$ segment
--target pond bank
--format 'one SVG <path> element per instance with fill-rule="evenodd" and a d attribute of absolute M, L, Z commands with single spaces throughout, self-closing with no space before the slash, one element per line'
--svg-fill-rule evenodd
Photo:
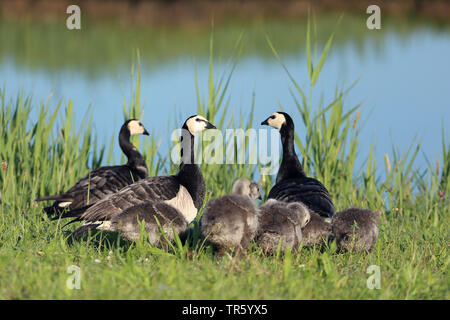
<path fill-rule="evenodd" d="M 280 1 L 271 0 L 267 1 L 256 0 L 244 1 L 212 1 L 196 0 L 188 1 L 184 0 L 172 1 L 136 0 L 82 0 L 76 2 L 82 9 L 83 13 L 92 18 L 104 20 L 118 20 L 125 25 L 133 24 L 142 25 L 169 25 L 202 26 L 211 24 L 212 16 L 216 23 L 230 18 L 247 19 L 266 19 L 275 18 L 296 19 L 307 16 L 310 7 L 315 14 L 332 11 L 350 13 L 365 12 L 367 7 L 372 4 L 379 5 L 383 14 L 387 14 L 397 17 L 416 17 L 435 20 L 441 22 L 447 21 L 450 14 L 450 0 L 400 0 L 394 1 L 352 0 L 348 1 L 326 0 L 316 1 L 306 0 L 296 1 L 292 0 Z M 66 16 L 66 9 L 69 5 L 74 4 L 72 0 L 38 0 L 34 1 L 24 0 L 2 0 L 0 4 L 0 14 L 1 18 L 10 17 L 16 17 L 34 19 L 58 20 Z"/>

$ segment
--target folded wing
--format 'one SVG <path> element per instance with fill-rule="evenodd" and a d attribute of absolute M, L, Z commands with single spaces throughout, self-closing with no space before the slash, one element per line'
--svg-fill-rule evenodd
<path fill-rule="evenodd" d="M 82 211 L 64 213 L 62 217 L 75 217 L 79 220 L 90 222 L 108 220 L 115 215 L 132 206 L 148 201 L 162 201 L 169 200 L 177 196 L 180 185 L 174 176 L 163 176 L 144 179 L 125 187 L 116 193 L 110 195 Z"/>
<path fill-rule="evenodd" d="M 279 182 L 270 191 L 268 198 L 286 202 L 302 202 L 310 209 L 321 215 L 330 217 L 334 215 L 335 211 L 331 196 L 326 188 L 316 179 L 306 177 L 301 179 L 290 179 Z"/>
<path fill-rule="evenodd" d="M 91 205 L 106 197 L 139 180 L 142 178 L 135 172 L 126 166 L 111 166 L 109 167 L 104 167 L 94 170 L 80 180 L 72 187 L 68 191 L 61 194 L 44 197 L 38 199 L 35 201 L 56 200 L 51 206 L 44 208 L 45 212 L 50 216 L 58 216 L 62 214 L 64 210 L 72 210 Z"/>

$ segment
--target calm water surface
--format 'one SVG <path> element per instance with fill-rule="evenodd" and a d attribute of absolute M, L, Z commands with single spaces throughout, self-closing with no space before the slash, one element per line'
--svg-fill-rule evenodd
<path fill-rule="evenodd" d="M 198 32 L 178 30 L 160 32 L 152 30 L 147 40 L 145 29 L 129 42 L 133 30 L 98 27 L 90 25 L 76 35 L 56 26 L 36 26 L 10 22 L 1 24 L 2 44 L 0 50 L 0 85 L 6 88 L 7 96 L 14 97 L 21 89 L 27 95 L 32 95 L 34 103 L 49 101 L 53 108 L 61 101 L 73 100 L 78 121 L 82 119 L 88 109 L 93 118 L 96 132 L 104 143 L 108 143 L 112 133 L 117 133 L 122 121 L 123 100 L 129 103 L 134 82 L 130 77 L 134 47 L 141 48 L 141 101 L 144 107 L 143 123 L 163 141 L 169 140 L 169 129 L 175 121 L 196 113 L 195 69 L 198 73 L 201 93 L 204 97 L 207 91 L 209 30 Z M 364 164 L 371 143 L 375 144 L 379 170 L 383 169 L 382 158 L 385 153 L 392 154 L 392 146 L 396 145 L 405 152 L 416 136 L 423 144 L 416 166 L 426 166 L 428 160 L 434 163 L 442 151 L 442 125 L 446 128 L 449 137 L 450 103 L 450 30 L 448 26 L 437 27 L 411 21 L 386 24 L 381 31 L 370 31 L 361 26 L 361 21 L 356 18 L 337 29 L 336 39 L 314 91 L 314 105 L 322 96 L 326 104 L 331 101 L 336 87 L 347 87 L 356 79 L 361 78 L 345 100 L 347 109 L 361 102 L 361 130 L 358 164 Z M 217 78 L 226 68 L 227 59 L 232 56 L 231 48 L 240 31 L 244 31 L 243 54 L 239 59 L 229 87 L 230 111 L 249 113 L 254 92 L 256 109 L 254 123 L 258 124 L 281 105 L 296 118 L 297 131 L 302 138 L 304 131 L 289 90 L 291 84 L 285 72 L 271 53 L 264 39 L 265 33 L 271 36 L 289 70 L 304 88 L 309 91 L 304 49 L 305 22 L 294 23 L 271 23 L 259 25 L 226 25 L 215 29 L 216 59 L 214 65 Z M 325 30 L 319 36 L 320 49 L 333 27 L 328 20 L 337 21 L 336 17 L 318 20 L 317 30 Z"/>

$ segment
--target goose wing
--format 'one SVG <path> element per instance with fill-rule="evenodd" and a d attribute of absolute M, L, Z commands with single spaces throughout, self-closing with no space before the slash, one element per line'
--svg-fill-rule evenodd
<path fill-rule="evenodd" d="M 77 212 L 74 216 L 69 212 L 64 216 L 69 217 L 78 217 L 78 220 L 83 220 L 89 222 L 108 220 L 115 215 L 132 206 L 148 201 L 165 201 L 175 198 L 180 188 L 180 184 L 174 176 L 163 176 L 144 179 L 125 187 L 118 192 L 110 195 L 96 203 L 82 212 Z"/>
<path fill-rule="evenodd" d="M 114 166 L 102 167 L 92 171 L 81 179 L 67 191 L 61 194 L 44 197 L 38 199 L 35 201 L 55 200 L 52 206 L 47 207 L 43 210 L 49 215 L 60 215 L 65 208 L 73 210 L 95 203 L 109 195 L 117 192 L 126 186 L 142 178 L 127 166 L 123 165 L 124 166 Z"/>
<path fill-rule="evenodd" d="M 270 190 L 268 198 L 275 199 L 279 201 L 290 202 L 302 202 L 310 209 L 323 216 L 333 216 L 335 212 L 335 209 L 330 195 L 327 189 L 318 180 L 311 178 L 304 178 L 302 179 L 291 179 L 282 181 L 278 183 Z"/>

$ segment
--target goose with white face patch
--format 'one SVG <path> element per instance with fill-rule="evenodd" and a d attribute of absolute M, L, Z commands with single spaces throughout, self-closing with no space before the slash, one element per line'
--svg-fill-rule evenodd
<path fill-rule="evenodd" d="M 215 129 L 215 127 L 202 116 L 196 115 L 188 118 L 185 122 L 182 128 L 181 147 L 181 160 L 179 171 L 176 175 L 168 176 L 148 177 L 128 186 L 98 202 L 85 210 L 79 210 L 70 214 L 77 218 L 73 221 L 85 220 L 85 225 L 81 227 L 82 229 L 74 231 L 74 235 L 80 236 L 90 229 L 97 229 L 108 230 L 112 220 L 125 210 L 132 207 L 149 201 L 154 202 L 164 202 L 177 210 L 181 213 L 189 224 L 196 216 L 203 203 L 206 189 L 204 180 L 199 167 L 194 160 L 194 135 L 197 133 L 207 129 Z"/>
<path fill-rule="evenodd" d="M 86 207 L 95 203 L 109 195 L 118 191 L 124 187 L 142 179 L 148 177 L 148 170 L 144 158 L 131 142 L 130 137 L 134 135 L 150 135 L 139 120 L 132 119 L 125 122 L 122 126 L 119 133 L 119 144 L 122 150 L 127 157 L 128 161 L 125 165 L 115 166 L 108 166 L 97 168 L 78 181 L 75 185 L 65 192 L 61 194 L 39 198 L 35 201 L 54 200 L 55 202 L 50 206 L 43 209 L 50 217 L 54 215 L 54 219 L 67 217 L 62 212 Z"/>
<path fill-rule="evenodd" d="M 276 183 L 269 192 L 268 198 L 286 202 L 300 202 L 304 204 L 311 210 L 324 217 L 332 217 L 335 211 L 331 196 L 322 183 L 315 179 L 306 176 L 302 166 L 295 152 L 294 145 L 294 124 L 292 119 L 286 112 L 276 112 L 260 124 L 264 125 L 268 125 L 278 130 L 281 136 L 283 151 L 282 161 L 276 179 Z"/>
<path fill-rule="evenodd" d="M 333 217 L 331 222 L 332 232 L 330 240 L 335 239 L 339 251 L 364 252 L 370 252 L 375 245 L 378 237 L 378 215 L 370 210 L 358 208 L 350 208 L 339 212 Z"/>
<path fill-rule="evenodd" d="M 279 201 L 270 198 L 265 204 L 260 207 L 259 224 L 259 228 L 257 233 L 256 242 L 266 254 L 272 254 L 276 252 L 281 243 L 280 251 L 284 252 L 286 248 L 295 249 L 299 246 L 302 240 L 302 228 L 309 222 L 310 216 L 310 212 L 304 204 L 297 202 L 288 203 Z"/>
<path fill-rule="evenodd" d="M 257 183 L 253 182 L 246 178 L 240 178 L 234 183 L 232 194 L 217 198 L 211 199 L 206 205 L 199 223 L 200 230 L 203 236 L 220 251 L 235 249 L 241 251 L 246 248 L 255 236 L 258 229 L 258 217 L 259 211 L 255 203 L 254 199 L 261 199 L 261 195 Z"/>

